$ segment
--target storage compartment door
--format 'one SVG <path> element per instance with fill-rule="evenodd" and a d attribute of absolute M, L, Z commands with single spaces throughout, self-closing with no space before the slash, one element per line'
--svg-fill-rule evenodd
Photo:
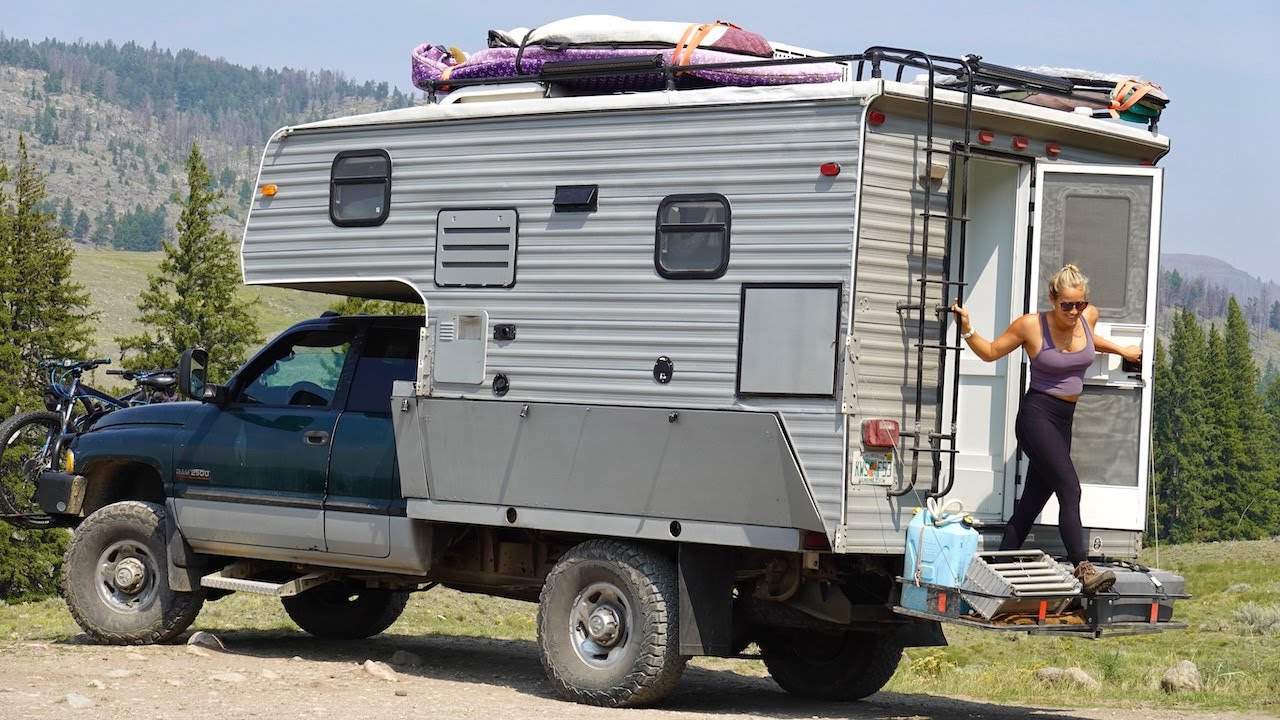
<path fill-rule="evenodd" d="M 1125 368 L 1119 355 L 1099 354 L 1085 377 L 1086 386 L 1075 413 L 1072 457 L 1082 484 L 1082 519 L 1085 527 L 1140 531 L 1144 528 L 1150 440 L 1156 285 L 1163 170 L 1152 168 L 1067 166 L 1038 169 L 1033 245 L 1039 255 L 1033 265 L 1033 289 L 1039 311 L 1048 311 L 1047 278 L 1068 262 L 1077 265 L 1090 280 L 1089 299 L 1099 312 L 1096 334 L 1121 345 L 1136 344 L 1144 348 L 1142 368 Z M 1058 504 L 1052 498 L 1039 519 L 1044 524 L 1057 524 Z"/>

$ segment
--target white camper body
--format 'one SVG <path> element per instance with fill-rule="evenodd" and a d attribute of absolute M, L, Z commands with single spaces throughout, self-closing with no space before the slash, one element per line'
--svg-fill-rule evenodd
<path fill-rule="evenodd" d="M 1043 279 L 1067 261 L 1083 267 L 1101 317 L 1097 332 L 1152 356 L 1162 173 L 1154 165 L 1168 149 L 1168 139 L 1146 129 L 992 97 L 972 97 L 970 142 L 965 143 L 965 94 L 874 78 L 815 85 L 555 97 L 520 86 L 459 89 L 438 104 L 282 128 L 267 145 L 241 251 L 245 283 L 424 303 L 427 316 L 419 380 L 393 400 L 401 480 L 410 518 L 775 550 L 800 550 L 821 534 L 835 554 L 901 556 L 906 524 L 931 493 L 963 501 L 992 549 L 1016 501 L 1023 473 L 1012 425 L 1028 373 L 1020 352 L 990 365 L 956 349 L 956 331 L 943 307 L 962 292 L 978 331 L 993 338 L 1017 315 L 1047 308 Z M 1077 412 L 1075 446 L 1091 553 L 1135 555 L 1144 521 L 1151 404 L 1151 368 L 1124 370 L 1117 355 L 1098 355 Z M 863 426 L 881 418 L 898 421 L 904 436 L 892 449 L 864 446 Z M 1062 553 L 1051 504 L 1029 544 Z"/>

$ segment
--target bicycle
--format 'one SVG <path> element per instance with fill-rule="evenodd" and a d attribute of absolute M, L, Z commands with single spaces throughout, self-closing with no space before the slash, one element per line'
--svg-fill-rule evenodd
<path fill-rule="evenodd" d="M 50 383 L 42 393 L 46 409 L 20 413 L 0 423 L 0 518 L 20 528 L 37 529 L 51 526 L 55 519 L 43 512 L 34 496 L 41 472 L 73 471 L 65 453 L 66 441 L 91 427 L 102 415 L 127 407 L 176 400 L 176 370 L 140 371 L 123 370 L 106 372 L 135 382 L 135 389 L 116 397 L 81 382 L 83 373 L 111 362 L 107 359 L 41 361 L 37 367 L 49 370 Z"/>

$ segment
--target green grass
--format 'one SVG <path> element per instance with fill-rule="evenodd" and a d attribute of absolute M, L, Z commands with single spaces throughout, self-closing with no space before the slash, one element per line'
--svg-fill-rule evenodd
<path fill-rule="evenodd" d="M 119 347 L 114 338 L 140 333 L 143 328 L 138 322 L 137 302 L 141 291 L 148 286 L 148 273 L 155 273 L 163 256 L 163 252 L 133 252 L 101 249 L 77 244 L 73 267 L 73 278 L 88 289 L 92 309 L 99 312 L 100 316 L 92 337 L 93 355 L 119 359 Z M 317 315 L 340 298 L 333 296 L 287 289 L 255 286 L 242 288 L 246 298 L 251 300 L 265 341 L 294 323 Z"/>
<path fill-rule="evenodd" d="M 1163 547 L 1159 566 L 1185 574 L 1192 599 L 1177 604 L 1176 618 L 1189 624 L 1189 629 L 1153 635 L 1089 640 L 1038 637 L 947 627 L 948 648 L 911 648 L 887 691 L 952 696 L 980 701 L 1055 707 L 1110 707 L 1215 710 L 1275 711 L 1280 705 L 1280 634 L 1256 632 L 1280 612 L 1280 580 L 1273 569 L 1280 563 L 1280 540 Z M 534 604 L 461 593 L 441 588 L 415 595 L 392 631 L 399 634 L 485 637 L 532 640 L 536 637 Z M 192 628 L 224 633 L 235 630 L 296 631 L 275 599 L 235 594 L 207 605 Z M 0 641 L 64 641 L 80 633 L 60 600 L 0 607 Z M 1171 696 L 1158 689 L 1164 671 L 1183 658 L 1197 663 L 1207 685 L 1204 692 Z M 1035 680 L 1034 671 L 1046 666 L 1080 667 L 1101 683 L 1099 691 L 1045 687 Z M 757 676 L 765 674 L 761 662 L 698 658 L 694 665 Z M 1150 550 L 1142 561 L 1154 563 Z"/>

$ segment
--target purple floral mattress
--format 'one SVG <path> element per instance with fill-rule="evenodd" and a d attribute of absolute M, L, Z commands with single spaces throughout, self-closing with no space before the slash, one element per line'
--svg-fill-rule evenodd
<path fill-rule="evenodd" d="M 415 86 L 425 90 L 431 81 L 516 77 L 526 75 L 535 80 L 544 64 L 551 62 L 592 61 L 661 56 L 664 67 L 673 65 L 674 48 L 600 47 L 572 47 L 555 49 L 534 45 L 525 47 L 522 53 L 516 47 L 492 47 L 479 51 L 460 63 L 447 49 L 425 43 L 412 52 L 412 78 Z M 833 82 L 842 76 L 842 66 L 835 63 L 814 62 L 782 65 L 680 71 L 675 78 L 678 87 L 717 85 L 736 86 L 765 86 Z M 657 90 L 666 87 L 666 77 L 663 71 L 630 75 L 618 75 L 566 80 L 565 84 L 577 90 L 595 92 Z M 760 58 L 741 54 L 698 48 L 682 65 L 695 65 L 743 62 L 760 62 Z"/>

